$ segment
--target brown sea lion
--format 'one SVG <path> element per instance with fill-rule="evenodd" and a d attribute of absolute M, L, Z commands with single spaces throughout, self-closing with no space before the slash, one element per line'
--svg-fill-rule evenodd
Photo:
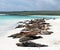
<path fill-rule="evenodd" d="M 48 45 L 40 44 L 39 44 L 32 42 L 29 41 L 27 42 L 28 41 L 21 43 L 16 43 L 17 46 L 24 47 L 48 47 Z"/>
<path fill-rule="evenodd" d="M 28 31 L 25 32 L 22 32 L 15 34 L 8 36 L 9 37 L 17 38 L 29 36 L 33 36 L 39 34 L 40 30 L 36 29 Z"/>
<path fill-rule="evenodd" d="M 25 36 L 27 37 L 23 37 L 19 39 L 19 42 L 30 41 L 28 40 L 33 40 L 41 38 L 44 38 L 41 36 Z"/>

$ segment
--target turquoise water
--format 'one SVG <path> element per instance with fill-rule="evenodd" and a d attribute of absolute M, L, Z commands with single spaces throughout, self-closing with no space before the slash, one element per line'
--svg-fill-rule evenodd
<path fill-rule="evenodd" d="M 60 16 L 47 16 L 37 15 L 33 15 L 31 16 L 0 16 L 0 20 L 9 20 L 18 19 L 22 20 L 21 19 L 23 20 L 24 19 L 34 19 L 45 18 L 60 18 Z"/>

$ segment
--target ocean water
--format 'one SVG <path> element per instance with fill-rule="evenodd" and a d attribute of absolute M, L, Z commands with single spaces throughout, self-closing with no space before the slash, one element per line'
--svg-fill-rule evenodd
<path fill-rule="evenodd" d="M 45 18 L 60 18 L 60 16 L 52 16 L 44 15 L 46 16 L 42 15 L 36 15 L 24 16 L 8 16 L 4 15 L 6 16 L 2 15 L 0 16 L 0 20 L 11 20 L 16 19 L 14 20 L 19 19 L 23 19 L 21 20 L 26 19 L 34 19 Z"/>
<path fill-rule="evenodd" d="M 7 31 L 13 29 L 17 22 L 25 20 L 35 19 L 44 18 L 49 18 L 47 19 L 52 18 L 58 18 L 59 20 L 60 16 L 48 16 L 44 15 L 46 16 L 42 15 L 37 15 L 25 16 L 8 16 L 4 15 L 6 16 L 2 15 L 0 17 L 0 36 L 4 34 L 6 34 Z"/>

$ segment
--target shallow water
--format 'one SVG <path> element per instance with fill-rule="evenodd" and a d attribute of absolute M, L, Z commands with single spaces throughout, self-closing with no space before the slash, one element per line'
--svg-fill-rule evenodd
<path fill-rule="evenodd" d="M 10 20 L 17 19 L 15 20 L 19 19 L 23 19 L 21 20 L 26 19 L 24 20 L 29 19 L 33 19 L 44 18 L 60 18 L 60 16 L 52 16 L 44 15 L 46 16 L 42 15 L 35 15 L 23 16 L 8 16 L 4 15 L 6 16 L 2 15 L 4 16 L 0 16 L 0 20 Z"/>

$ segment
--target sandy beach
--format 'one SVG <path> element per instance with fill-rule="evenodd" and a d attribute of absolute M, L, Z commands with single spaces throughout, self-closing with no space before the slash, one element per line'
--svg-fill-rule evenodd
<path fill-rule="evenodd" d="M 28 48 L 26 47 L 27 48 L 23 47 L 25 48 L 16 46 L 16 44 L 18 41 L 18 39 L 16 39 L 8 38 L 8 36 L 15 33 L 19 33 L 23 28 L 19 28 L 7 31 L 6 34 L 6 35 L 0 37 L 0 49 L 3 50 L 21 50 L 19 49 L 24 50 L 29 50 L 29 49 L 33 50 L 33 48 L 35 50 L 39 50 L 39 49 L 43 50 L 47 49 L 46 50 L 50 49 L 51 50 L 60 50 L 60 19 L 54 19 L 56 20 L 50 19 L 51 20 L 46 20 L 47 23 L 51 23 L 49 24 L 53 26 L 51 26 L 49 31 L 51 31 L 55 32 L 50 35 L 40 35 L 44 38 L 40 39 L 32 40 L 30 41 L 40 44 L 44 44 L 49 46 L 44 48 L 35 47 L 35 49 L 34 47 L 31 49 L 29 46 Z"/>

